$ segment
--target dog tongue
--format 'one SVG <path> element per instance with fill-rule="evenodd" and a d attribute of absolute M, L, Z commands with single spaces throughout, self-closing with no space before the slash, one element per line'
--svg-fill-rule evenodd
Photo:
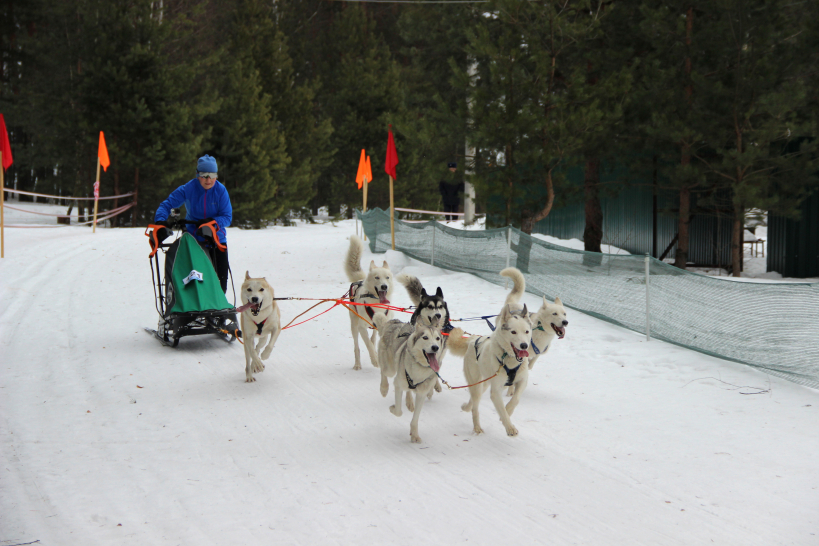
<path fill-rule="evenodd" d="M 429 353 L 425 353 L 426 357 L 431 369 L 437 373 L 440 369 L 440 365 L 435 354 Z"/>
<path fill-rule="evenodd" d="M 386 292 L 384 291 L 380 291 L 378 292 L 380 303 L 383 304 L 389 304 L 390 302 L 386 297 Z"/>
<path fill-rule="evenodd" d="M 529 355 L 528 351 L 524 350 L 519 350 L 513 347 L 517 359 L 518 358 L 519 359 L 524 357 L 528 357 Z"/>

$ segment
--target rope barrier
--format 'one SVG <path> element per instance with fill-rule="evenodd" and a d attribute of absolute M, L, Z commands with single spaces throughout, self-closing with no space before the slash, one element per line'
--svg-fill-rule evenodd
<path fill-rule="evenodd" d="M 59 196 L 55 195 L 43 194 L 7 188 L 2 188 L 5 192 L 49 198 L 63 200 L 92 200 L 96 199 L 100 200 L 109 199 L 115 199 L 127 197 L 134 195 L 134 192 L 130 192 L 125 194 L 113 196 L 101 196 L 98 198 L 88 197 Z"/>
<path fill-rule="evenodd" d="M 133 202 L 121 206 L 106 212 L 106 214 L 102 215 L 97 218 L 97 223 L 110 219 L 135 206 Z M 57 225 L 30 224 L 6 224 L 5 227 L 16 228 L 58 228 L 71 227 L 67 224 Z M 93 223 L 93 219 L 88 221 L 73 224 L 74 226 L 87 225 Z"/>

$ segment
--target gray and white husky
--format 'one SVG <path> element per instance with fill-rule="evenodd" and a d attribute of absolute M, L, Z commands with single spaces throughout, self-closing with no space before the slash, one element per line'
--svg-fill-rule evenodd
<path fill-rule="evenodd" d="M 472 411 L 473 431 L 477 434 L 483 433 L 479 418 L 479 405 L 485 389 L 490 388 L 490 397 L 509 436 L 516 436 L 518 431 L 511 421 L 510 417 L 519 402 L 521 396 L 527 385 L 529 368 L 528 361 L 532 326 L 526 306 L 518 312 L 513 312 L 509 305 L 504 305 L 497 322 L 495 331 L 490 336 L 473 336 L 466 338 L 452 334 L 448 342 L 449 349 L 454 355 L 464 356 L 464 375 L 469 385 L 470 399 L 468 403 L 462 405 L 462 411 Z M 504 405 L 502 391 L 504 386 L 514 386 L 514 393 L 508 404 Z"/>
<path fill-rule="evenodd" d="M 565 335 L 568 323 L 566 310 L 559 297 L 555 298 L 554 303 L 548 302 L 544 296 L 543 301 L 539 311 L 528 314 L 533 324 L 532 332 L 531 349 L 528 366 L 530 371 L 539 357 L 547 352 L 555 338 L 562 339 Z M 522 273 L 516 268 L 511 267 L 503 270 L 499 274 L 513 280 L 513 287 L 506 299 L 506 303 L 516 310 L 519 309 L 519 300 L 525 292 L 526 282 Z M 507 394 L 512 395 L 511 386 Z"/>
<path fill-rule="evenodd" d="M 397 416 L 402 416 L 402 398 L 405 391 L 407 409 L 413 413 L 410 428 L 411 441 L 418 444 L 422 441 L 418 432 L 418 423 L 424 402 L 431 394 L 437 380 L 437 375 L 442 364 L 441 354 L 444 342 L 437 318 L 433 318 L 431 324 L 425 324 L 426 321 L 418 320 L 414 326 L 395 320 L 389 320 L 384 314 L 376 314 L 373 320 L 381 335 L 379 346 L 379 361 L 381 369 L 381 391 L 383 396 L 387 395 L 389 378 L 394 377 L 395 404 L 390 407 L 390 412 Z M 459 337 L 463 335 L 463 330 L 455 329 L 450 333 Z M 411 332 L 404 333 L 407 326 L 411 326 Z"/>
<path fill-rule="evenodd" d="M 350 243 L 344 264 L 344 270 L 351 284 L 350 291 L 350 298 L 353 302 L 362 303 L 374 303 L 389 304 L 394 284 L 394 277 L 385 260 L 381 267 L 377 267 L 374 261 L 370 262 L 369 271 L 365 273 L 360 264 L 363 253 L 363 242 L 356 236 L 350 236 Z M 374 367 L 378 367 L 378 361 L 375 348 L 375 341 L 378 330 L 373 330 L 372 337 L 368 337 L 367 330 L 371 324 L 350 311 L 351 330 L 354 343 L 355 364 L 353 369 L 361 370 L 360 354 L 358 338 L 361 337 L 369 354 Z M 388 319 L 392 317 L 392 311 L 366 306 L 353 306 L 352 309 L 362 317 L 368 317 L 372 321 L 375 314 L 385 315 Z"/>

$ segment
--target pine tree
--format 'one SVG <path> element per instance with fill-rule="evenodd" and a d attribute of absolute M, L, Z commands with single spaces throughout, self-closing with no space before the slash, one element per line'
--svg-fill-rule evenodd
<path fill-rule="evenodd" d="M 284 139 L 286 153 L 290 161 L 284 169 L 276 174 L 278 187 L 277 198 L 283 213 L 309 205 L 315 193 L 314 187 L 319 176 L 327 167 L 332 156 L 329 139 L 332 132 L 332 126 L 329 119 L 319 120 L 315 113 L 315 95 L 319 86 L 317 81 L 297 82 L 285 35 L 279 27 L 281 18 L 271 3 L 258 0 L 240 0 L 235 12 L 234 25 L 234 41 L 237 47 L 246 51 L 248 59 L 258 71 L 262 91 L 270 96 L 270 107 L 272 119 Z"/>

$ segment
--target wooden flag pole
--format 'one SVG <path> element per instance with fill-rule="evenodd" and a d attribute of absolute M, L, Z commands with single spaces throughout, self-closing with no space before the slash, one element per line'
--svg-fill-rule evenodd
<path fill-rule="evenodd" d="M 0 151 L 0 258 L 4 258 L 4 193 L 5 195 L 4 186 L 4 170 L 2 166 L 2 151 Z"/>
<path fill-rule="evenodd" d="M 100 180 L 100 158 L 98 157 L 97 165 L 96 170 L 96 179 L 94 191 L 95 198 L 94 203 L 94 207 L 93 228 L 92 233 L 95 233 L 97 221 L 98 203 Z"/>
<path fill-rule="evenodd" d="M 395 250 L 395 244 L 394 221 L 394 201 L 393 184 L 394 180 L 392 176 L 390 176 L 390 216 L 391 236 L 392 250 Z"/>
<path fill-rule="evenodd" d="M 367 212 L 368 183 L 367 177 L 364 177 L 363 182 L 363 209 L 362 214 Z M 363 220 L 362 223 L 362 228 L 363 240 L 366 241 L 367 239 L 363 229 Z"/>

